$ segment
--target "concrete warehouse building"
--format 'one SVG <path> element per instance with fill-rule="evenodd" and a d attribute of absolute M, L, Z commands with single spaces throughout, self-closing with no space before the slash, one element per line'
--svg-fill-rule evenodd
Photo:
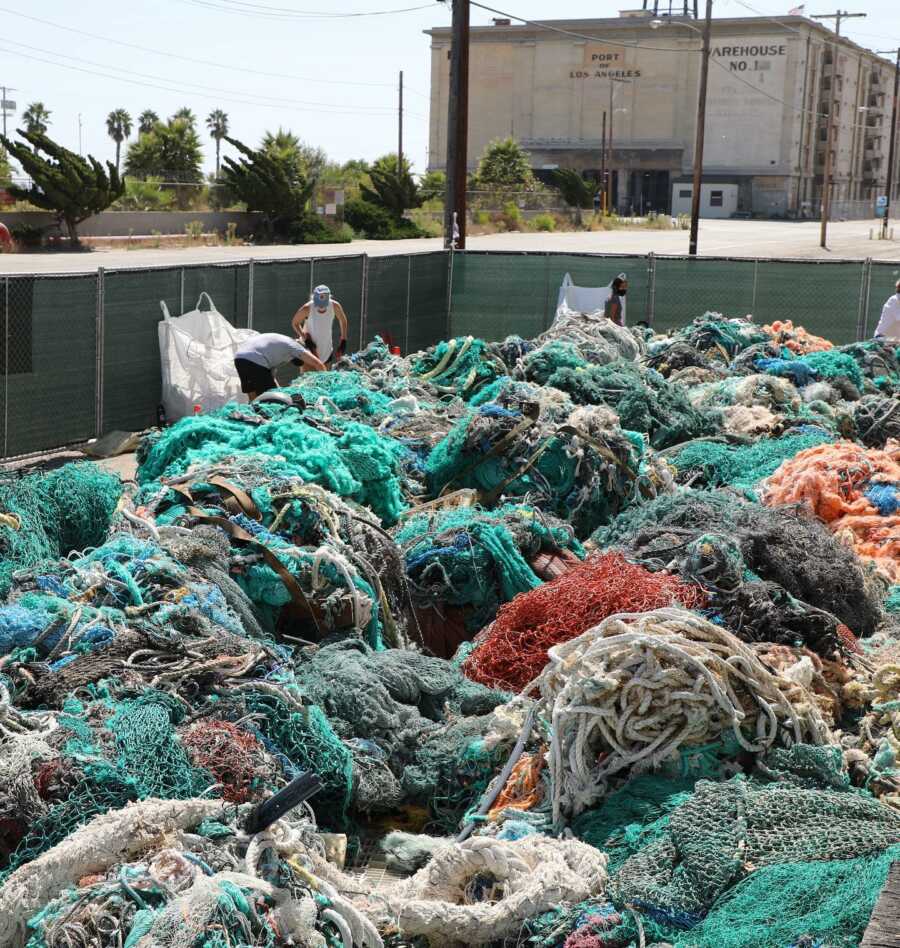
<path fill-rule="evenodd" d="M 580 37 L 503 20 L 471 30 L 468 168 L 473 169 L 488 142 L 511 135 L 530 153 L 535 171 L 575 167 L 600 181 L 603 167 L 611 169 L 611 207 L 677 213 L 689 210 L 700 69 L 701 22 L 685 17 L 656 17 L 642 9 L 608 19 L 545 21 L 544 25 Z M 834 213 L 870 213 L 886 184 L 895 64 L 843 38 L 834 64 L 831 30 L 799 15 L 774 19 L 757 17 L 713 20 L 702 199 L 702 215 L 727 217 L 734 213 L 798 217 L 817 215 L 821 195 L 825 153 L 826 119 L 836 87 L 836 132 L 833 145 Z M 426 32 L 432 39 L 429 168 L 445 168 L 451 30 L 436 27 Z M 604 160 L 603 115 L 612 126 L 611 155 Z"/>

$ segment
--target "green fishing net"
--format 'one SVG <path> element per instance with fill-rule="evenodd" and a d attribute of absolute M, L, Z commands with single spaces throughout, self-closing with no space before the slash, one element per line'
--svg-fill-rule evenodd
<path fill-rule="evenodd" d="M 716 487 L 727 486 L 750 489 L 775 472 L 782 462 L 790 459 L 803 450 L 833 441 L 833 437 L 823 430 L 812 430 L 801 433 L 788 434 L 780 438 L 765 438 L 749 444 L 730 444 L 719 441 L 699 440 L 682 446 L 677 453 L 667 453 L 667 460 L 677 469 L 679 482 L 690 480 L 694 487 Z"/>
<path fill-rule="evenodd" d="M 507 372 L 507 367 L 489 342 L 471 337 L 457 337 L 448 341 L 442 341 L 427 351 L 412 364 L 412 371 L 421 380 L 427 382 L 439 392 L 468 398 L 476 393 L 481 387 Z"/>
<path fill-rule="evenodd" d="M 168 429 L 150 436 L 142 444 L 138 480 L 143 486 L 160 478 L 184 474 L 191 467 L 208 468 L 244 453 L 276 458 L 284 464 L 283 471 L 306 482 L 319 484 L 341 497 L 350 498 L 369 507 L 386 523 L 393 523 L 405 508 L 400 472 L 400 460 L 408 451 L 393 439 L 380 435 L 367 425 L 334 419 L 333 428 L 326 431 L 305 422 L 295 408 L 269 405 L 265 409 L 268 420 L 255 414 L 245 406 L 232 406 L 213 413 L 183 419 Z"/>
<path fill-rule="evenodd" d="M 20 477 L 5 475 L 0 479 L 0 599 L 8 594 L 12 574 L 19 569 L 78 550 L 101 544 L 105 538 L 122 491 L 122 485 L 118 477 L 90 463 L 71 463 L 45 474 L 32 474 Z"/>
<path fill-rule="evenodd" d="M 410 516 L 394 535 L 403 552 L 413 601 L 420 607 L 445 604 L 473 608 L 466 625 L 473 633 L 493 619 L 499 606 L 519 593 L 535 588 L 541 581 L 529 565 L 528 558 L 543 550 L 571 549 L 576 555 L 583 555 L 583 550 L 568 526 L 526 505 L 506 504 L 492 512 L 467 507 Z"/>
<path fill-rule="evenodd" d="M 890 589 L 885 601 L 884 606 L 886 611 L 893 614 L 900 613 L 900 585 L 893 585 Z"/>
<path fill-rule="evenodd" d="M 694 408 L 688 400 L 686 390 L 678 384 L 669 382 L 657 373 L 626 362 L 617 362 L 609 365 L 580 368 L 561 367 L 549 377 L 548 384 L 567 393 L 575 403 L 582 405 L 605 405 L 616 412 L 623 429 L 647 434 L 652 447 L 659 449 L 692 439 L 717 433 L 722 425 L 718 413 Z"/>

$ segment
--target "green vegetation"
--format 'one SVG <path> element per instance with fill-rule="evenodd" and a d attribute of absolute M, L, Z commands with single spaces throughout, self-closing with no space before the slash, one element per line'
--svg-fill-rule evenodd
<path fill-rule="evenodd" d="M 553 232 L 556 228 L 556 219 L 550 213 L 542 213 L 535 216 L 531 222 L 534 229 L 540 232 Z"/>
<path fill-rule="evenodd" d="M 114 209 L 126 211 L 157 211 L 170 210 L 175 202 L 175 196 L 172 191 L 164 188 L 161 179 L 153 177 L 142 180 L 125 177 L 124 193 L 113 205 Z"/>
<path fill-rule="evenodd" d="M 592 208 L 595 185 L 584 179 L 580 173 L 572 169 L 559 169 L 554 176 L 554 182 L 560 193 L 565 203 L 575 211 L 575 222 L 578 227 L 582 226 L 582 210 Z"/>
<path fill-rule="evenodd" d="M 22 115 L 22 119 L 26 131 L 32 134 L 37 134 L 42 135 L 46 134 L 50 124 L 50 117 L 51 113 L 42 102 L 38 101 L 28 105 Z"/>
<path fill-rule="evenodd" d="M 265 143 L 262 148 L 255 150 L 227 136 L 225 140 L 241 155 L 237 160 L 225 156 L 222 179 L 229 192 L 237 199 L 245 203 L 248 209 L 262 213 L 267 239 L 272 240 L 277 236 L 286 237 L 290 231 L 297 232 L 298 225 L 307 222 L 307 206 L 314 187 L 290 155 L 266 150 Z"/>
<path fill-rule="evenodd" d="M 112 110 L 108 115 L 106 121 L 107 134 L 116 142 L 116 155 L 115 164 L 118 172 L 121 167 L 120 159 L 122 142 L 126 141 L 132 130 L 132 120 L 130 114 L 123 108 Z"/>
<path fill-rule="evenodd" d="M 160 120 L 158 114 L 152 110 L 146 109 L 138 116 L 138 131 L 140 135 L 149 134 Z"/>
<path fill-rule="evenodd" d="M 476 173 L 470 180 L 470 188 L 474 190 L 509 190 L 534 189 L 535 183 L 529 156 L 512 137 L 492 141 L 486 148 L 480 160 Z"/>
<path fill-rule="evenodd" d="M 198 133 L 185 108 L 166 123 L 157 122 L 150 131 L 142 134 L 128 149 L 125 164 L 125 175 L 140 179 L 157 178 L 162 179 L 164 188 L 174 190 L 178 209 L 186 209 L 202 182 L 203 178 L 201 168 L 203 155 Z"/>
<path fill-rule="evenodd" d="M 124 186 L 114 165 L 108 161 L 105 168 L 91 156 L 84 158 L 62 147 L 43 134 L 21 131 L 19 133 L 31 147 L 0 137 L 3 144 L 11 156 L 17 160 L 32 180 L 31 187 L 25 188 L 12 185 L 8 189 L 13 197 L 28 201 L 39 208 L 55 212 L 59 220 L 65 224 L 72 243 L 78 245 L 77 225 L 88 217 L 105 209 L 123 194 Z"/>
<path fill-rule="evenodd" d="M 221 142 L 227 135 L 229 130 L 228 121 L 228 116 L 222 109 L 215 109 L 206 117 L 206 124 L 211 136 L 215 142 L 216 154 L 215 178 L 218 179 L 220 172 L 220 158 Z"/>

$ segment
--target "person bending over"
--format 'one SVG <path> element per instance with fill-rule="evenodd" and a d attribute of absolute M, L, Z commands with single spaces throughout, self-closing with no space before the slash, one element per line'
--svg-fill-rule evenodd
<path fill-rule="evenodd" d="M 274 333 L 263 333 L 252 337 L 242 344 L 235 354 L 234 364 L 241 383 L 241 390 L 247 395 L 250 402 L 265 392 L 278 387 L 273 371 L 282 365 L 289 363 L 316 371 L 325 371 L 326 367 L 323 362 L 297 341 L 285 335 Z"/>
<path fill-rule="evenodd" d="M 344 309 L 338 301 L 332 299 L 330 288 L 321 284 L 315 288 L 311 300 L 302 306 L 295 314 L 292 320 L 292 328 L 308 349 L 327 365 L 335 359 L 342 357 L 346 352 L 348 332 L 348 322 Z M 336 318 L 340 329 L 340 341 L 337 349 L 333 349 L 333 323 Z"/>

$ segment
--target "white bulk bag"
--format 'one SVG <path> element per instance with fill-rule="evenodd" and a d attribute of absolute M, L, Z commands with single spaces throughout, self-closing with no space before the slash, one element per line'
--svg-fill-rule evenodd
<path fill-rule="evenodd" d="M 162 378 L 162 399 L 167 419 L 172 422 L 190 414 L 198 404 L 204 413 L 231 402 L 246 402 L 248 398 L 240 392 L 240 384 L 234 365 L 235 351 L 249 338 L 258 334 L 254 330 L 234 328 L 217 310 L 209 294 L 202 292 L 195 309 L 178 317 L 171 317 L 164 301 L 160 303 L 164 318 L 158 325 Z M 205 297 L 209 309 L 200 309 Z"/>
<path fill-rule="evenodd" d="M 575 285 L 570 274 L 566 273 L 564 277 L 558 294 L 557 313 L 557 319 L 562 315 L 571 316 L 573 312 L 585 315 L 603 314 L 606 302 L 612 294 L 612 281 L 607 286 L 599 287 L 583 287 Z M 625 304 L 623 300 L 623 323 L 625 323 Z"/>

